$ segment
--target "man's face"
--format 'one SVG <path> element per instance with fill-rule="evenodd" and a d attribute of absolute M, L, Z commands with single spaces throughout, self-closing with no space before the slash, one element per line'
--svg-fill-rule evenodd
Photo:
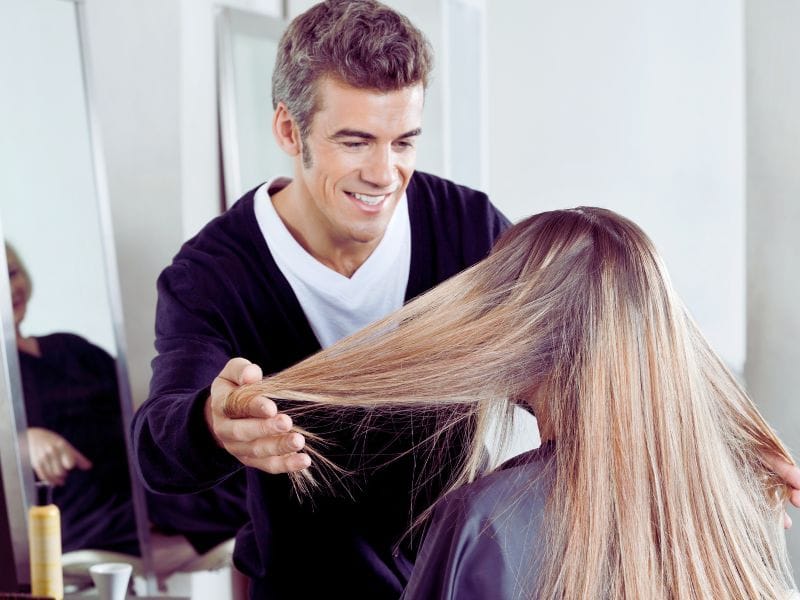
<path fill-rule="evenodd" d="M 302 187 L 305 217 L 317 237 L 324 237 L 331 246 L 345 249 L 353 244 L 378 244 L 399 200 L 404 193 L 415 167 L 417 137 L 421 132 L 424 92 L 421 84 L 386 93 L 354 88 L 327 78 L 320 82 L 318 89 L 320 110 L 313 117 L 308 135 L 303 142 L 310 164 L 306 164 L 298 157 L 298 182 Z"/>

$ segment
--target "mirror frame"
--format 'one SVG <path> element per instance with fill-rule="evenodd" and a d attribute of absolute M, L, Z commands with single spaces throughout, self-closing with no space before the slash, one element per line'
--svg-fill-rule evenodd
<path fill-rule="evenodd" d="M 216 15 L 218 115 L 224 201 L 224 208 L 230 207 L 246 190 L 242 189 L 236 98 L 235 73 L 233 50 L 233 34 L 238 33 L 279 41 L 288 24 L 288 2 L 282 4 L 282 18 L 229 7 L 220 7 Z"/>
<path fill-rule="evenodd" d="M 96 108 L 91 67 L 85 0 L 62 0 L 74 4 L 82 82 L 89 139 L 91 165 L 108 298 L 116 350 L 116 367 L 120 405 L 131 484 L 131 491 L 141 555 L 146 590 L 148 594 L 156 594 L 157 588 L 151 546 L 145 494 L 137 475 L 130 431 L 133 414 L 133 402 L 127 364 L 127 349 L 105 161 L 99 121 Z M 0 281 L 0 454 L 2 472 L 18 587 L 30 583 L 30 573 L 27 510 L 33 503 L 35 495 L 32 470 L 27 447 L 17 432 L 26 430 L 25 407 L 14 330 L 9 281 L 3 276 Z M 0 257 L 5 257 L 5 248 L 1 247 Z"/>
<path fill-rule="evenodd" d="M 28 428 L 22 391 L 12 307 L 10 286 L 8 277 L 0 277 L 0 467 L 6 508 L 9 530 L 17 587 L 30 583 L 30 569 L 27 508 L 33 504 L 35 497 L 34 481 L 27 444 L 17 433 Z M 0 260 L 7 261 L 4 243 L 0 247 Z M 0 221 L 0 237 L 4 237 Z"/>

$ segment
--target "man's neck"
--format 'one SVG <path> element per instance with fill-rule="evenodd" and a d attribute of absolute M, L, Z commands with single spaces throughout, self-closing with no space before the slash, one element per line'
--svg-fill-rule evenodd
<path fill-rule="evenodd" d="M 344 276 L 350 278 L 370 256 L 379 242 L 364 244 L 351 241 L 337 240 L 320 233 L 325 231 L 324 227 L 317 227 L 302 210 L 303 202 L 297 195 L 300 191 L 298 185 L 292 181 L 282 189 L 272 194 L 271 199 L 278 215 L 290 233 L 303 249 L 321 263 Z"/>

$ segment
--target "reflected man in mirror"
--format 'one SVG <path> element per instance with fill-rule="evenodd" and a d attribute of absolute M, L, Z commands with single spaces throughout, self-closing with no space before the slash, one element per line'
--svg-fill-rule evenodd
<path fill-rule="evenodd" d="M 8 271 L 28 428 L 26 432 L 31 463 L 37 479 L 53 486 L 53 500 L 61 512 L 63 550 L 100 549 L 139 555 L 139 548 L 130 491 L 130 481 L 118 393 L 115 361 L 107 352 L 83 338 L 71 333 L 53 333 L 41 336 L 25 336 L 21 330 L 32 291 L 32 280 L 15 249 L 6 243 Z"/>

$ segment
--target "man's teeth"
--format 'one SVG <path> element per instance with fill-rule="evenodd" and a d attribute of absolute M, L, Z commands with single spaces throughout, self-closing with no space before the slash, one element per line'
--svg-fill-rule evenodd
<path fill-rule="evenodd" d="M 352 193 L 353 196 L 360 201 L 368 205 L 373 206 L 379 204 L 385 197 L 385 195 L 377 196 L 371 196 L 363 194 L 356 193 Z"/>

